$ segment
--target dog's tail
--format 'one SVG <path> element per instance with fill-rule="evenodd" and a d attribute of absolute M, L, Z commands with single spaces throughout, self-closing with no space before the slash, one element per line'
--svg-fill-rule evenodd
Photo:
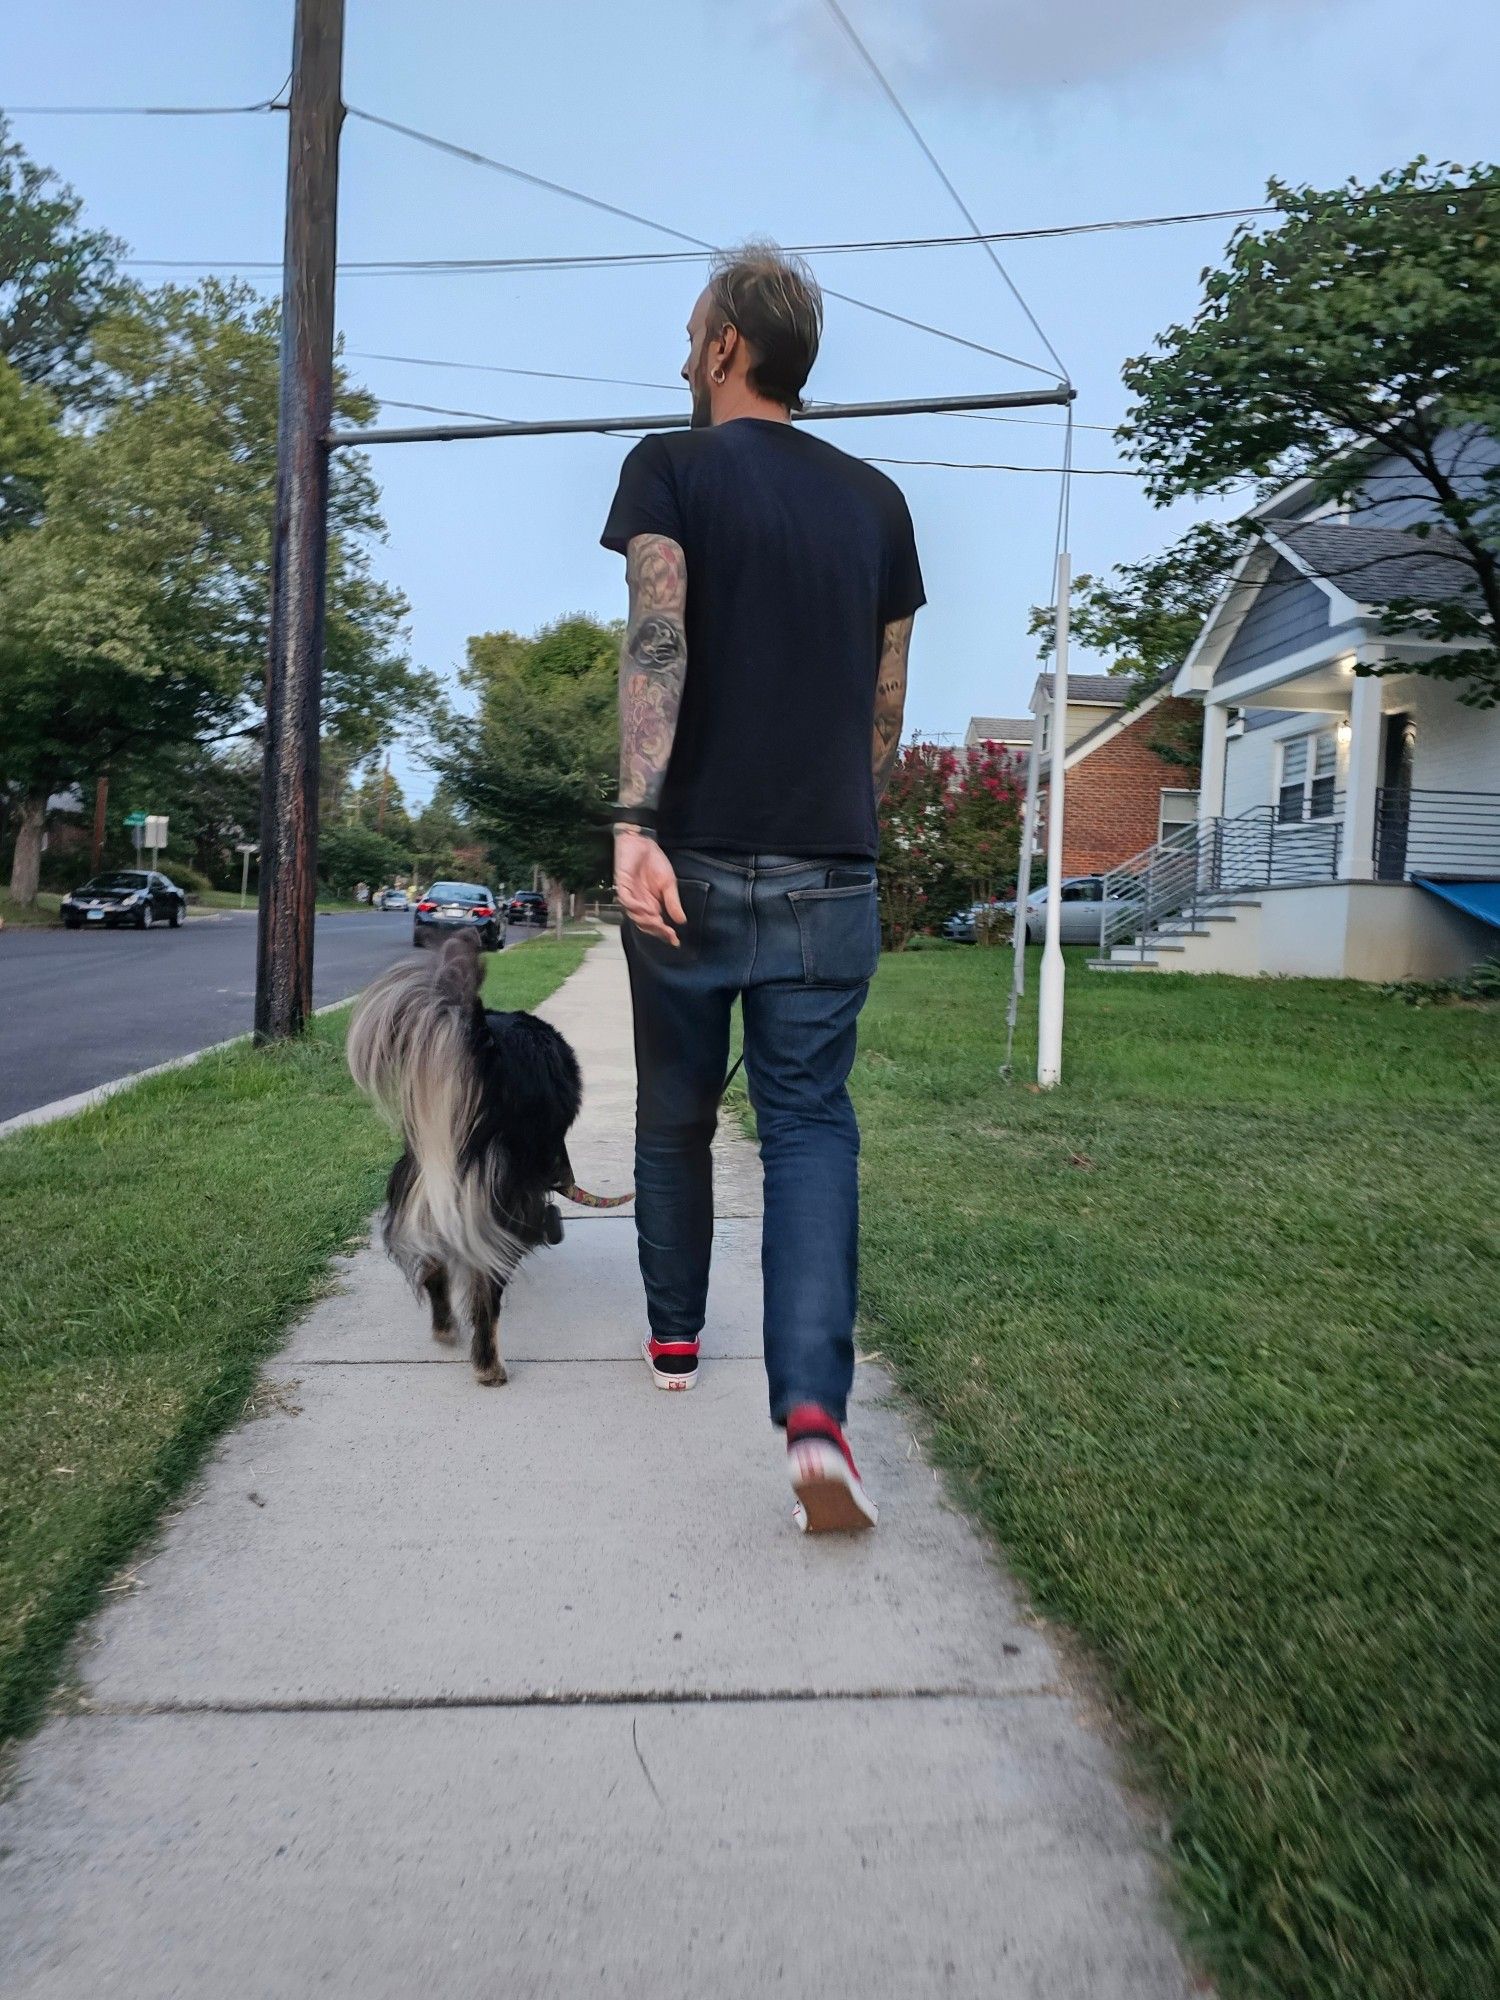
<path fill-rule="evenodd" d="M 346 1044 L 351 1076 L 404 1138 L 414 1168 L 409 1183 L 386 1213 L 387 1248 L 415 1282 L 432 1260 L 508 1279 L 523 1253 L 523 1246 L 496 1216 L 494 1193 L 483 1161 L 466 1162 L 465 1153 L 481 1109 L 481 1085 L 475 1042 L 483 1027 L 478 1005 L 482 974 L 478 944 L 466 933 L 448 940 L 439 951 L 400 963 L 375 981 L 356 1005 Z"/>

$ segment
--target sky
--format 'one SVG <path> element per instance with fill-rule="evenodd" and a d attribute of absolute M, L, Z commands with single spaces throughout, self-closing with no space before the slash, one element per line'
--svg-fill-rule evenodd
<path fill-rule="evenodd" d="M 1255 204 L 1269 176 L 1326 186 L 1426 155 L 1466 162 L 1495 157 L 1500 8 L 1478 0 L 1047 0 L 842 0 L 970 208 L 986 229 L 1023 229 Z M 716 243 L 768 235 L 792 244 L 959 233 L 966 225 L 820 0 L 660 0 L 649 10 L 585 0 L 539 9 L 466 0 L 348 0 L 345 101 L 450 139 Z M 515 418 L 639 413 L 679 408 L 685 321 L 704 274 L 691 264 L 585 272 L 341 275 L 337 319 L 351 373 L 379 397 Z M 623 613 L 622 564 L 596 541 L 629 440 L 597 436 L 385 447 L 374 457 L 390 531 L 377 566 L 410 599 L 412 657 L 450 682 L 473 632 L 529 631 L 566 612 Z M 908 722 L 919 735 L 961 734 L 970 715 L 1024 713 L 1037 665 L 1027 610 L 1048 595 L 1059 484 L 1053 473 L 891 465 L 914 516 L 930 600 L 914 636 Z M 152 119 L 15 114 L 15 132 L 140 259 L 184 260 L 182 273 L 279 257 L 286 176 L 282 118 Z M 292 0 L 56 0 L 10 21 L 3 87 L 9 105 L 243 104 L 275 94 L 289 70 Z M 810 394 L 827 401 L 954 395 L 1041 385 L 1047 351 L 981 250 L 965 247 L 814 259 L 825 284 L 1034 364 L 1030 371 L 832 301 Z M 1078 467 L 1120 469 L 1121 364 L 1196 309 L 1203 268 L 1218 259 L 1232 225 L 1211 223 L 1007 245 L 1008 271 L 1075 383 Z M 350 119 L 341 155 L 340 261 L 613 253 L 670 247 L 647 231 Z M 932 416 L 829 424 L 829 439 L 862 455 L 1057 466 L 1057 412 L 1004 421 Z M 1073 486 L 1073 568 L 1094 573 L 1153 552 L 1203 509 L 1153 509 L 1136 478 L 1082 473 Z M 632 379 L 650 388 L 581 383 L 437 367 L 433 361 Z M 402 750 L 395 762 L 410 799 L 424 796 L 431 778 Z M 390 407 L 388 424 L 430 421 Z"/>

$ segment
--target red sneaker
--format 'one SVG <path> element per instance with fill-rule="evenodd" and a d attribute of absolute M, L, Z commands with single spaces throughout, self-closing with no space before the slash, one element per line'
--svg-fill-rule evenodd
<path fill-rule="evenodd" d="M 658 1389 L 669 1391 L 691 1390 L 696 1384 L 700 1344 L 697 1339 L 663 1342 L 650 1335 L 642 1343 L 642 1353 Z"/>
<path fill-rule="evenodd" d="M 797 1500 L 795 1518 L 799 1529 L 808 1533 L 855 1531 L 875 1526 L 879 1512 L 865 1491 L 841 1426 L 816 1405 L 798 1405 L 789 1413 L 786 1424 L 789 1474 Z"/>

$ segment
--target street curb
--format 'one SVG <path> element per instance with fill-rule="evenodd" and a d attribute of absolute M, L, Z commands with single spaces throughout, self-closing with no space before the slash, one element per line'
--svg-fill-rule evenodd
<path fill-rule="evenodd" d="M 202 1048 L 21 1113 L 0 1123 L 0 1139 L 22 1130 L 45 1125 L 79 1114 L 153 1077 L 189 1067 L 209 1056 L 223 1052 L 249 1042 L 253 1037 L 245 1033 Z M 314 1016 L 321 1016 L 352 1005 L 359 995 L 351 994 L 345 998 L 314 1009 Z"/>
<path fill-rule="evenodd" d="M 0 1123 L 0 1139 L 22 1130 L 41 1126 L 79 1114 L 150 1078 L 188 1067 L 208 1056 L 228 1050 L 251 1040 L 251 1034 L 245 1033 L 202 1048 L 18 1114 Z M 315 1018 L 353 1005 L 360 995 L 355 993 L 312 1010 Z M 535 940 L 527 937 L 506 948 L 517 949 Z"/>

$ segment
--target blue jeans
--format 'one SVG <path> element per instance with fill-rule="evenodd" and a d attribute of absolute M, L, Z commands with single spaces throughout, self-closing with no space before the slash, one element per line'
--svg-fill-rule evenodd
<path fill-rule="evenodd" d="M 687 921 L 676 949 L 624 926 L 632 987 L 637 1071 L 636 1209 L 639 1250 L 651 1331 L 660 1341 L 696 1339 L 705 1321 L 713 1223 L 711 1147 L 727 1067 L 732 1003 L 742 998 L 746 1078 L 757 1120 L 764 1173 L 763 1247 L 764 1343 L 772 1420 L 782 1425 L 793 1406 L 810 1401 L 843 1423 L 853 1375 L 858 1243 L 858 1128 L 846 1085 L 856 1049 L 856 1023 L 879 957 L 880 933 L 873 863 L 674 851 L 671 856 Z"/>

